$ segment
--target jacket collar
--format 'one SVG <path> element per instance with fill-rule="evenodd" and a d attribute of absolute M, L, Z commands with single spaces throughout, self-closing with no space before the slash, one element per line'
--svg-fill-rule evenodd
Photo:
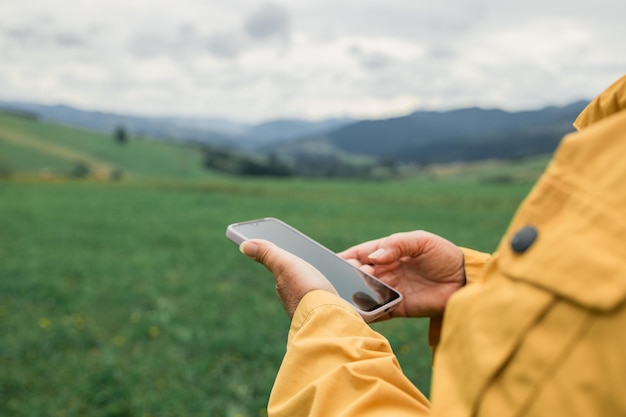
<path fill-rule="evenodd" d="M 589 103 L 587 107 L 582 111 L 574 123 L 576 129 L 581 130 L 596 122 L 614 114 L 622 110 L 626 109 L 626 75 L 615 82 L 602 93 Z"/>

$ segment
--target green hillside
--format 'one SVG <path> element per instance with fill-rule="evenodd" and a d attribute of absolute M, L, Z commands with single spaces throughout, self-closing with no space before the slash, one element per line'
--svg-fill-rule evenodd
<path fill-rule="evenodd" d="M 198 181 L 215 179 L 222 176 L 203 167 L 203 153 L 197 147 L 176 143 L 133 137 L 124 145 L 115 142 L 113 135 L 45 122 L 0 112 L 0 175 L 35 175 L 67 177 L 89 175 L 102 179 L 109 179 L 117 172 L 121 172 L 124 178 L 139 180 L 151 179 L 186 180 Z M 538 156 L 508 161 L 490 161 L 474 163 L 434 164 L 413 169 L 404 169 L 404 176 L 428 176 L 432 178 L 456 178 L 460 180 L 506 182 L 532 181 L 544 168 L 550 156 Z"/>
<path fill-rule="evenodd" d="M 423 229 L 438 233 L 458 244 L 486 251 L 494 250 L 514 211 L 547 160 L 521 161 L 517 163 L 447 167 L 405 173 L 407 178 L 390 181 L 331 181 L 294 179 L 284 180 L 220 177 L 201 168 L 202 155 L 193 148 L 134 138 L 124 146 L 116 144 L 111 136 L 0 114 L 0 164 L 7 173 L 0 176 L 0 330 L 0 416 L 91 416 L 95 417 L 204 415 L 256 417 L 266 415 L 266 402 L 285 348 L 289 321 L 277 301 L 272 278 L 265 269 L 245 258 L 223 235 L 229 223 L 266 216 L 280 217 L 335 250 L 398 231 Z M 427 394 L 430 384 L 431 355 L 426 342 L 427 320 L 392 320 L 373 326 L 389 339 L 407 376 Z M 75 179 L 68 175 L 76 166 L 78 156 L 99 170 L 122 168 L 128 175 L 123 181 Z"/>
<path fill-rule="evenodd" d="M 115 142 L 112 135 L 43 122 L 8 114 L 0 114 L 0 169 L 15 174 L 49 173 L 59 175 L 68 175 L 76 172 L 79 165 L 85 165 L 95 171 L 100 170 L 99 174 L 105 177 L 111 174 L 112 169 L 122 170 L 125 176 L 136 179 L 159 178 L 194 180 L 210 179 L 213 175 L 202 167 L 202 154 L 198 149 L 171 143 L 133 137 L 124 145 Z"/>

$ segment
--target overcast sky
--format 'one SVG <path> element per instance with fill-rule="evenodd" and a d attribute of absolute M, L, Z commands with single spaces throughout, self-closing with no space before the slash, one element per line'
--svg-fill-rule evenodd
<path fill-rule="evenodd" d="M 280 117 L 319 118 L 348 116 L 377 118 L 404 114 L 417 109 L 447 109 L 475 105 L 517 110 L 593 97 L 626 71 L 626 0 L 279 0 L 270 2 L 245 0 L 0 0 L 0 99 L 67 104 L 89 109 L 156 115 L 168 114 L 217 116 L 242 121 L 259 121 Z"/>

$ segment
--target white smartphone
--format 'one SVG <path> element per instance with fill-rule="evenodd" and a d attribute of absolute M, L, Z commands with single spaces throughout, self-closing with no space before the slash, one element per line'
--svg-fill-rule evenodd
<path fill-rule="evenodd" d="M 271 242 L 308 262 L 321 272 L 333 285 L 341 297 L 350 303 L 361 315 L 365 321 L 370 322 L 394 309 L 402 299 L 402 295 L 391 287 L 373 276 L 362 271 L 348 262 L 332 251 L 285 223 L 275 218 L 264 218 L 229 225 L 226 232 L 226 236 L 235 243 L 239 244 L 248 239 L 263 239 Z"/>

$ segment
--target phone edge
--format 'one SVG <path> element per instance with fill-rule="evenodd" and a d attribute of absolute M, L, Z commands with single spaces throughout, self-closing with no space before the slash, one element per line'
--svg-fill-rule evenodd
<path fill-rule="evenodd" d="M 235 227 L 239 225 L 269 220 L 278 222 L 306 238 L 316 244 L 321 246 L 332 254 L 342 259 L 339 255 L 319 242 L 287 223 L 275 217 L 265 217 L 256 219 L 229 224 L 226 230 L 226 237 L 238 245 L 241 245 L 247 238 L 236 231 Z M 404 299 L 403 294 L 388 284 L 383 282 L 378 278 L 372 275 L 362 271 L 364 273 L 375 279 L 395 292 L 399 296 L 391 302 L 390 302 L 373 311 L 364 311 L 348 301 L 344 300 L 349 303 L 351 307 L 355 309 L 368 324 L 374 321 L 378 318 L 395 309 L 399 303 Z"/>

